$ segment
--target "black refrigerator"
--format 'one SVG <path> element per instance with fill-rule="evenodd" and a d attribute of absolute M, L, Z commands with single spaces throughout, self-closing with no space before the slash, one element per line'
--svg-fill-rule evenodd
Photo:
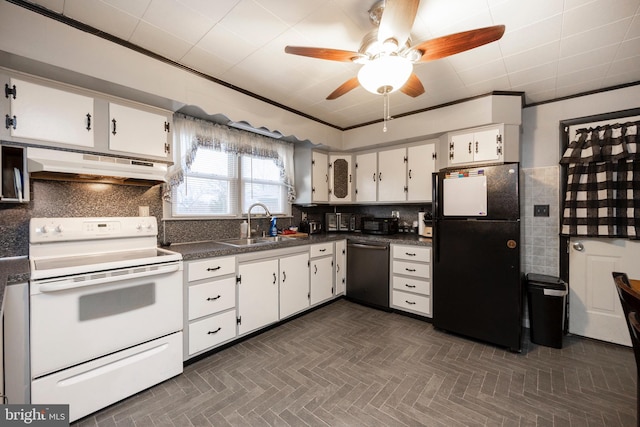
<path fill-rule="evenodd" d="M 444 169 L 433 175 L 434 226 L 433 235 L 433 324 L 436 328 L 508 348 L 516 353 L 522 350 L 522 329 L 523 283 L 520 270 L 520 234 L 519 163 L 481 167 Z"/>

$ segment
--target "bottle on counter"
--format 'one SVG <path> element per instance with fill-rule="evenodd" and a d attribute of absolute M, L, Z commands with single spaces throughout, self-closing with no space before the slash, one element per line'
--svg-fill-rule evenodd
<path fill-rule="evenodd" d="M 276 221 L 276 217 L 272 217 L 270 226 L 269 235 L 273 237 L 277 236 L 277 230 Z"/>
<path fill-rule="evenodd" d="M 248 228 L 248 224 L 246 220 L 240 224 L 240 238 L 244 238 L 247 237 Z"/>

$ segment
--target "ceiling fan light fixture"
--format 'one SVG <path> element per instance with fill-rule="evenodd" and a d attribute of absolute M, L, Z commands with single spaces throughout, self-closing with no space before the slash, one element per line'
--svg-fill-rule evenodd
<path fill-rule="evenodd" d="M 413 64 L 407 59 L 400 56 L 393 55 L 389 56 L 381 56 L 370 61 L 361 67 L 358 73 L 358 80 L 361 86 L 371 93 L 378 94 L 392 93 L 400 89 L 407 82 L 413 71 Z"/>

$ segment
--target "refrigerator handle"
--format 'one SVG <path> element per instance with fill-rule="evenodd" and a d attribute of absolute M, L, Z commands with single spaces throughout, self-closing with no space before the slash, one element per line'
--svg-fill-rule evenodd
<path fill-rule="evenodd" d="M 433 252 L 433 262 L 435 263 L 439 262 L 439 222 L 440 218 L 439 199 L 439 176 L 437 172 L 432 174 L 432 204 L 433 226 L 432 240 Z"/>

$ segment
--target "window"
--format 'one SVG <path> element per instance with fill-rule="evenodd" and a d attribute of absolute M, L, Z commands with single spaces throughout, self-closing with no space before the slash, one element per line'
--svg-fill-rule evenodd
<path fill-rule="evenodd" d="M 250 205 L 256 202 L 264 203 L 273 214 L 289 214 L 286 187 L 283 182 L 280 170 L 273 159 L 263 159 L 252 156 L 221 152 L 211 149 L 201 148 L 193 162 L 189 171 L 184 173 L 184 181 L 174 188 L 172 195 L 172 213 L 175 217 L 239 216 L 246 213 Z"/>

